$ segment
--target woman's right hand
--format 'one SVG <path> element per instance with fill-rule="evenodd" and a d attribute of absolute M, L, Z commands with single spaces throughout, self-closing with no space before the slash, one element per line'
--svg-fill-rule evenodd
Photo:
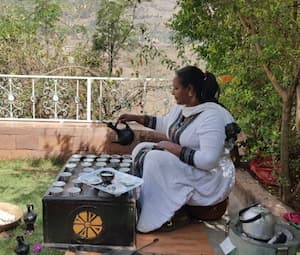
<path fill-rule="evenodd" d="M 124 114 L 120 115 L 117 121 L 117 123 L 124 123 L 130 121 L 135 121 L 142 124 L 140 121 L 140 120 L 142 116 L 131 114 Z"/>

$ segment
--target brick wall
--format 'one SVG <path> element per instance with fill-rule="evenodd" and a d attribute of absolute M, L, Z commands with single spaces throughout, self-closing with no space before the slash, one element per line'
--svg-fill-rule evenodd
<path fill-rule="evenodd" d="M 32 122 L 4 121 L 0 121 L 0 159 L 27 158 L 31 158 L 68 157 L 70 154 L 82 152 L 87 153 L 130 153 L 136 144 L 142 141 L 152 141 L 156 142 L 164 139 L 164 135 L 159 134 L 136 124 L 130 125 L 135 133 L 135 140 L 133 144 L 129 146 L 122 146 L 111 142 L 116 140 L 116 133 L 105 126 L 107 125 L 101 124 L 73 123 Z"/>

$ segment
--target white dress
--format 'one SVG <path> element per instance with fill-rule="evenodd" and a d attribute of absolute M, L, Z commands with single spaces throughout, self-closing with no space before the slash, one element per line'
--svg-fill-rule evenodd
<path fill-rule="evenodd" d="M 230 113 L 223 107 L 215 103 L 205 103 L 198 106 L 201 110 L 199 114 L 194 115 L 194 119 L 185 127 L 178 137 L 179 144 L 193 150 L 192 157 L 192 164 L 183 162 L 180 158 L 167 151 L 155 150 L 151 150 L 145 154 L 142 167 L 144 184 L 142 185 L 140 195 L 141 211 L 137 227 L 140 232 L 148 232 L 156 229 L 160 227 L 172 217 L 176 211 L 186 204 L 193 205 L 200 205 L 204 206 L 217 204 L 227 198 L 234 184 L 235 176 L 235 169 L 230 157 L 229 150 L 225 148 L 225 126 L 230 123 L 235 122 Z M 158 117 L 152 117 L 155 121 L 153 128 L 159 132 L 163 132 L 170 138 L 170 129 L 175 121 L 182 113 L 183 106 L 176 105 L 166 116 Z M 152 147 L 154 143 L 144 142 L 137 145 L 133 151 L 132 155 L 134 161 L 140 150 L 146 147 Z"/>

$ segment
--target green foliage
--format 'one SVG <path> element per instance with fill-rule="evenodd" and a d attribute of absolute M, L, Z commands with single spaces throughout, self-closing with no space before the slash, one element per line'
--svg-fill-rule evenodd
<path fill-rule="evenodd" d="M 50 70 L 60 63 L 64 63 L 66 60 L 62 54 L 63 38 L 59 33 L 55 33 L 58 31 L 56 22 L 60 19 L 61 11 L 59 5 L 52 1 L 36 0 L 32 9 L 26 9 L 17 5 L 14 6 L 10 5 L 2 4 L 2 8 L 6 11 L 2 13 L 0 21 L 0 49 L 2 53 L 0 56 L 0 72 L 5 73 L 16 73 L 20 74 L 33 73 L 37 72 L 42 73 Z"/>
<path fill-rule="evenodd" d="M 289 87 L 295 77 L 295 72 L 300 55 L 297 45 L 300 40 L 299 27 L 299 22 L 294 22 L 292 14 L 293 10 L 292 5 L 293 1 L 268 0 L 264 1 L 235 1 L 229 0 L 225 1 L 213 0 L 185 0 L 178 2 L 180 8 L 178 13 L 174 15 L 170 24 L 174 31 L 173 41 L 181 48 L 187 43 L 192 43 L 195 52 L 207 61 L 208 69 L 219 75 L 229 74 L 234 76 L 234 80 L 224 86 L 222 100 L 234 114 L 246 133 L 250 135 L 254 152 L 260 148 L 269 151 L 274 147 L 278 151 L 281 110 L 280 98 L 265 74 L 262 65 L 266 63 L 271 66 L 276 78 L 283 87 Z M 256 32 L 252 34 L 249 27 L 243 27 L 241 17 L 255 24 Z M 257 54 L 256 43 L 260 44 L 262 48 L 262 55 Z"/>
<path fill-rule="evenodd" d="M 220 100 L 224 103 L 234 115 L 241 127 L 248 137 L 247 142 L 247 146 L 249 149 L 249 157 L 251 157 L 258 152 L 263 152 L 266 154 L 272 154 L 278 156 L 279 150 L 280 111 L 277 110 L 280 106 L 280 98 L 268 83 L 267 83 L 259 88 L 253 89 L 258 81 L 254 81 L 250 84 L 244 81 L 235 79 L 235 80 L 222 86 L 222 92 Z"/>
<path fill-rule="evenodd" d="M 55 29 L 55 27 L 62 13 L 61 7 L 56 3 L 54 1 L 44 0 L 35 0 L 35 6 L 33 16 L 33 20 L 46 32 L 48 32 Z"/>
<path fill-rule="evenodd" d="M 296 105 L 295 91 L 300 82 L 300 53 L 299 49 L 300 43 L 300 34 L 299 1 L 289 0 L 270 0 L 258 1 L 228 0 L 224 1 L 216 0 L 178 0 L 179 12 L 173 16 L 170 25 L 174 32 L 173 40 L 184 53 L 185 44 L 192 44 L 194 50 L 199 56 L 207 61 L 208 69 L 218 75 L 230 75 L 234 77 L 232 81 L 224 85 L 222 100 L 234 114 L 245 132 L 249 135 L 248 144 L 251 153 L 262 152 L 273 155 L 276 160 L 280 158 L 281 170 L 280 182 L 283 188 L 282 197 L 285 201 L 293 199 L 297 194 L 291 194 L 291 188 L 298 184 L 291 182 L 294 168 L 298 163 L 290 160 L 299 157 L 299 152 L 288 154 L 293 145 L 288 140 L 296 119 L 291 106 Z"/>
<path fill-rule="evenodd" d="M 178 63 L 174 60 L 168 57 L 168 55 L 162 50 L 157 46 L 156 42 L 151 39 L 151 37 L 148 32 L 147 27 L 143 24 L 140 28 L 142 32 L 142 35 L 143 39 L 138 48 L 137 55 L 136 53 L 135 59 L 131 59 L 131 65 L 137 67 L 141 66 L 146 65 L 146 66 L 154 60 L 159 60 L 161 64 L 166 66 L 168 70 L 175 70 L 179 68 L 179 67 Z M 137 75 L 135 76 L 138 76 L 138 72 Z"/>
<path fill-rule="evenodd" d="M 111 76 L 113 72 L 114 62 L 118 56 L 120 49 L 127 49 L 134 46 L 134 25 L 135 11 L 137 2 L 133 1 L 125 1 L 119 0 L 114 1 L 104 0 L 101 4 L 97 14 L 96 32 L 93 36 L 93 49 L 99 52 L 107 59 L 108 70 L 107 74 Z"/>

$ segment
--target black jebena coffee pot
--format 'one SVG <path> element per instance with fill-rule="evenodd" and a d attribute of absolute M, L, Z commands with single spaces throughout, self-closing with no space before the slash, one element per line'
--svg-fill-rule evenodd
<path fill-rule="evenodd" d="M 32 204 L 28 204 L 27 207 L 27 212 L 23 214 L 23 219 L 26 225 L 26 230 L 28 231 L 32 231 L 34 230 L 34 226 L 37 216 L 37 215 L 34 211 L 34 205 Z"/>
<path fill-rule="evenodd" d="M 113 122 L 109 122 L 107 123 L 106 123 L 108 127 L 112 129 L 117 133 L 118 139 L 118 140 L 113 142 L 113 143 L 117 143 L 121 145 L 130 145 L 134 140 L 134 133 L 132 129 L 131 129 L 127 123 L 123 123 L 125 124 L 125 128 L 119 129 L 117 127 L 118 123 L 117 122 L 114 126 L 112 123 Z"/>
<path fill-rule="evenodd" d="M 27 255 L 29 251 L 29 244 L 26 243 L 23 236 L 17 236 L 16 239 L 18 243 L 16 248 L 15 249 L 15 253 L 18 255 Z"/>

